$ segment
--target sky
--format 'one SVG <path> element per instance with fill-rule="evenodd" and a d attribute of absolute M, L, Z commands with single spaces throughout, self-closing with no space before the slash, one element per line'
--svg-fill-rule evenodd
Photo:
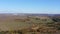
<path fill-rule="evenodd" d="M 60 0 L 0 0 L 0 13 L 37 13 L 50 14 L 60 14 Z"/>

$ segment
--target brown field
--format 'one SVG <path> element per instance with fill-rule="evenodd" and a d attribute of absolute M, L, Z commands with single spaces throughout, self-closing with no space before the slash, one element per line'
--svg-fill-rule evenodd
<path fill-rule="evenodd" d="M 25 15 L 21 15 L 23 16 L 18 15 L 6 14 L 0 14 L 0 34 L 60 34 L 60 16 L 46 16 L 48 15 L 44 16 L 33 16 L 29 15 L 31 16 Z"/>

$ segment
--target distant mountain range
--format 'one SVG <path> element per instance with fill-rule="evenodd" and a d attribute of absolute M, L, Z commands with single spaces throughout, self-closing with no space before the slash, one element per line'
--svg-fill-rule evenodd
<path fill-rule="evenodd" d="M 4 13 L 0 14 L 0 17 L 2 15 L 7 16 L 14 16 L 12 15 L 18 16 L 16 15 L 21 16 L 60 16 L 60 14 L 35 14 L 29 13 L 31 14 L 25 13 Z"/>

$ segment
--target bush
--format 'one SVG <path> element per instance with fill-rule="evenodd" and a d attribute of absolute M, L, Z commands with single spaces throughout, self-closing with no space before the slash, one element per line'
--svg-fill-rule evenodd
<path fill-rule="evenodd" d="M 40 18 L 35 18 L 36 20 L 40 20 Z"/>

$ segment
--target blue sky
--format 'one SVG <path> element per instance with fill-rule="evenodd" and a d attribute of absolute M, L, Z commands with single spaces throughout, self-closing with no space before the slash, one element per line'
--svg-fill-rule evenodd
<path fill-rule="evenodd" d="M 41 13 L 54 14 L 60 14 L 60 0 L 0 0 L 0 13 Z"/>

